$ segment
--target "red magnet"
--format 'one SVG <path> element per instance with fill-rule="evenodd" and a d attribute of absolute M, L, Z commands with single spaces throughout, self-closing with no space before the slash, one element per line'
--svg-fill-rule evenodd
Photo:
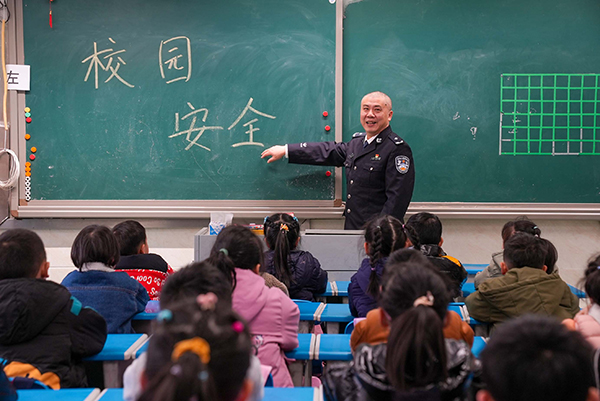
<path fill-rule="evenodd" d="M 32 119 L 31 117 L 27 117 L 26 120 L 27 123 L 29 123 L 33 120 Z"/>
<path fill-rule="evenodd" d="M 29 156 L 30 160 L 33 160 L 31 161 L 35 160 L 36 156 L 33 154 L 32 154 Z"/>
<path fill-rule="evenodd" d="M 332 128 L 328 125 L 326 125 L 325 128 L 326 131 L 330 131 L 331 129 Z"/>
<path fill-rule="evenodd" d="M 330 177 L 332 175 L 331 171 L 326 171 L 325 175 L 328 177 Z"/>
<path fill-rule="evenodd" d="M 323 112 L 323 117 L 328 117 L 328 112 L 326 111 Z"/>

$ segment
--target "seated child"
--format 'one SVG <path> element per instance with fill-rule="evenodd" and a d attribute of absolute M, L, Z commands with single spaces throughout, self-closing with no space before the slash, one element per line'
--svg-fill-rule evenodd
<path fill-rule="evenodd" d="M 482 379 L 485 384 L 485 390 L 480 390 L 477 394 L 477 401 L 599 401 L 596 379 L 594 373 L 598 366 L 593 366 L 594 354 L 592 347 L 578 333 L 569 331 L 553 318 L 529 315 L 507 322 L 499 327 L 481 353 Z"/>
<path fill-rule="evenodd" d="M 149 253 L 149 250 L 145 228 L 139 222 L 132 220 L 128 220 L 118 224 L 113 227 L 112 231 L 116 238 L 119 245 L 120 253 L 120 258 L 114 270 L 126 272 L 131 277 L 139 281 L 147 291 L 151 300 L 158 300 L 163 283 L 168 276 L 173 273 L 172 269 L 164 259 L 160 255 Z"/>
<path fill-rule="evenodd" d="M 587 268 L 585 272 L 584 283 L 585 291 L 592 304 L 579 312 L 574 319 L 568 319 L 562 322 L 568 327 L 581 333 L 590 343 L 596 349 L 600 349 L 600 282 L 600 255 L 596 255 L 589 260 Z"/>
<path fill-rule="evenodd" d="M 248 229 L 240 226 L 230 226 L 223 229 L 217 237 L 208 261 L 223 271 L 232 284 L 233 292 L 233 308 L 243 319 L 247 321 L 257 355 L 263 365 L 272 367 L 274 386 L 279 387 L 293 387 L 291 376 L 285 362 L 284 351 L 294 350 L 298 345 L 298 338 L 299 310 L 295 303 L 277 288 L 269 288 L 265 286 L 264 280 L 258 273 L 263 261 L 262 241 Z"/>
<path fill-rule="evenodd" d="M 420 269 L 429 269 L 445 281 L 446 277 L 441 275 L 437 270 L 421 252 L 411 249 L 402 249 L 391 254 L 386 264 L 382 278 L 382 285 L 378 303 L 380 307 L 369 312 L 366 318 L 356 324 L 351 336 L 351 346 L 353 353 L 361 343 L 375 344 L 387 342 L 390 329 L 390 322 L 405 311 L 406 300 L 407 288 L 412 286 L 410 275 L 406 274 L 398 276 L 403 280 L 398 279 L 392 282 L 389 277 L 396 276 L 393 271 L 406 265 L 419 266 Z M 455 311 L 446 311 L 443 330 L 445 338 L 465 341 L 470 348 L 473 344 L 474 338 L 473 330 Z M 402 270 L 405 274 L 410 272 Z M 427 276 L 428 279 L 434 276 Z"/>
<path fill-rule="evenodd" d="M 351 313 L 356 317 L 365 317 L 369 311 L 376 308 L 381 278 L 387 257 L 394 251 L 405 247 L 407 243 L 407 235 L 401 222 L 393 216 L 383 215 L 372 219 L 365 224 L 365 241 L 364 246 L 366 254 L 370 257 L 364 258 L 358 270 L 351 278 L 348 288 L 348 301 Z"/>
<path fill-rule="evenodd" d="M 133 333 L 131 322 L 132 317 L 138 313 L 143 312 L 149 300 L 148 293 L 142 285 L 124 272 L 118 272 L 114 270 L 119 258 L 119 249 L 117 241 L 111 230 L 104 226 L 90 225 L 81 230 L 74 240 L 71 250 L 71 259 L 78 270 L 70 273 L 65 277 L 62 283 L 71 293 L 81 301 L 84 306 L 88 306 L 99 312 L 106 320 L 109 333 Z"/>
<path fill-rule="evenodd" d="M 417 263 L 407 262 L 385 272 L 385 285 L 394 288 L 397 316 L 392 319 L 388 342 L 376 345 L 362 344 L 357 348 L 352 364 L 329 364 L 324 377 L 325 394 L 329 401 L 364 400 L 465 400 L 465 386 L 479 367 L 477 360 L 472 355 L 466 342 L 443 338 L 443 323 L 451 296 L 448 292 L 447 284 L 438 272 Z"/>
<path fill-rule="evenodd" d="M 503 226 L 501 233 L 503 247 L 507 240 L 516 232 L 524 232 L 535 236 L 540 237 L 541 231 L 535 223 L 523 216 L 508 222 Z M 502 276 L 500 264 L 503 262 L 503 251 L 492 253 L 492 259 L 489 265 L 475 276 L 474 281 L 475 288 L 477 289 L 481 283 L 490 278 Z M 559 269 L 554 266 L 555 260 L 553 264 L 550 260 L 546 260 L 547 271 L 548 275 Z M 549 252 L 549 257 L 552 257 Z"/>
<path fill-rule="evenodd" d="M 251 362 L 252 344 L 247 324 L 234 312 L 223 304 L 215 302 L 207 295 L 198 297 L 198 302 L 194 298 L 179 302 L 160 312 L 154 327 L 154 333 L 149 342 L 145 372 L 147 383 L 139 401 L 185 400 L 212 401 L 247 401 L 252 391 L 253 384 L 247 377 L 247 372 Z"/>
<path fill-rule="evenodd" d="M 441 247 L 443 243 L 442 232 L 442 223 L 436 215 L 429 213 L 423 212 L 411 216 L 407 221 L 406 226 L 411 228 L 416 232 L 417 237 L 410 237 L 413 247 L 420 250 L 423 254 L 429 258 L 433 265 L 437 267 L 441 273 L 447 275 L 451 282 L 451 293 L 453 298 L 462 296 L 462 285 L 467 277 L 467 272 L 461 263 L 457 259 L 447 255 Z"/>
<path fill-rule="evenodd" d="M 191 263 L 168 277 L 163 287 L 160 303 L 162 309 L 168 309 L 190 299 L 197 299 L 199 295 L 212 294 L 201 299 L 211 298 L 214 293 L 214 299 L 224 309 L 231 309 L 232 299 L 232 290 L 230 282 L 221 271 L 207 261 Z M 145 352 L 128 367 L 124 375 L 124 401 L 136 401 L 146 387 L 147 382 L 145 372 L 148 352 Z M 260 362 L 256 356 L 252 355 L 250 366 L 247 373 L 247 378 L 253 382 L 253 389 L 248 401 L 260 401 L 263 397 L 263 381 Z"/>
<path fill-rule="evenodd" d="M 318 260 L 308 252 L 296 249 L 300 240 L 300 224 L 296 218 L 284 213 L 268 216 L 264 222 L 264 229 L 265 241 L 269 249 L 264 256 L 264 260 L 266 272 L 273 275 L 287 287 L 291 298 L 311 301 L 315 301 L 315 296 L 324 292 L 327 288 L 328 276 L 327 272 L 322 269 Z"/>
<path fill-rule="evenodd" d="M 86 387 L 87 381 L 82 358 L 96 354 L 101 351 L 106 340 L 106 324 L 102 316 L 89 308 L 85 307 L 76 299 L 63 286 L 53 282 L 44 280 L 47 276 L 49 265 L 42 240 L 34 232 L 23 229 L 11 229 L 0 235 L 0 317 L 0 358 L 5 360 L 4 372 L 10 377 L 27 377 L 36 379 L 55 389 L 73 387 Z"/>
<path fill-rule="evenodd" d="M 503 276 L 485 281 L 477 290 L 466 298 L 465 303 L 472 317 L 482 322 L 497 323 L 529 313 L 541 314 L 548 316 L 554 316 L 560 319 L 572 318 L 579 310 L 579 302 L 566 283 L 562 280 L 557 272 L 550 274 L 545 273 L 548 267 L 544 264 L 548 250 L 548 242 L 529 234 L 519 232 L 514 234 L 505 244 L 504 253 L 504 260 L 501 264 Z"/>

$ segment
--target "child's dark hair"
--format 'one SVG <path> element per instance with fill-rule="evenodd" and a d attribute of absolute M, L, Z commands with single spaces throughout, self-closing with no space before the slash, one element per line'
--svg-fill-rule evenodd
<path fill-rule="evenodd" d="M 392 319 L 386 358 L 386 370 L 388 378 L 394 387 L 400 391 L 439 383 L 447 377 L 445 340 L 443 334 L 443 324 L 451 297 L 445 281 L 425 257 L 417 263 L 419 251 L 414 250 L 400 251 L 406 254 L 408 262 L 386 264 L 383 280 L 384 283 L 379 301 L 380 305 Z M 414 258 L 410 257 L 413 252 Z"/>
<path fill-rule="evenodd" d="M 262 241 L 248 229 L 241 226 L 234 225 L 226 227 L 219 233 L 213 246 L 208 261 L 217 267 L 225 274 L 235 290 L 236 283 L 235 268 L 250 270 L 254 269 L 258 265 L 263 266 L 263 248 Z"/>
<path fill-rule="evenodd" d="M 404 248 L 406 244 L 407 236 L 402 223 L 394 217 L 389 215 L 383 215 L 370 220 L 365 225 L 365 240 L 368 245 L 368 254 L 370 258 L 371 272 L 367 289 L 367 293 L 376 299 L 379 293 L 379 287 L 380 283 L 376 268 L 377 263 L 382 259 L 389 256 L 393 252 L 398 249 Z"/>
<path fill-rule="evenodd" d="M 414 247 L 418 249 L 420 245 L 434 244 L 436 245 L 440 243 L 442 234 L 442 224 L 439 218 L 433 214 L 425 212 L 421 212 L 411 216 L 406 223 L 405 227 L 412 229 L 418 235 L 415 239 L 409 232 L 410 239 Z"/>
<path fill-rule="evenodd" d="M 146 242 L 146 231 L 143 225 L 134 220 L 127 220 L 115 225 L 112 230 L 113 233 L 117 239 L 120 249 L 120 256 L 126 256 L 138 254 L 141 246 Z"/>
<path fill-rule="evenodd" d="M 586 293 L 593 303 L 598 304 L 600 303 L 600 254 L 598 254 L 589 259 L 586 271 L 583 279 L 584 283 L 584 288 Z"/>
<path fill-rule="evenodd" d="M 199 401 L 234 401 L 242 388 L 249 367 L 252 346 L 248 326 L 236 313 L 218 301 L 216 303 L 206 302 L 199 303 L 193 298 L 173 305 L 168 309 L 162 310 L 153 324 L 153 335 L 150 340 L 145 373 L 149 382 L 145 391 L 139 399 L 143 401 L 158 400 L 163 401 L 195 399 Z"/>
<path fill-rule="evenodd" d="M 504 245 L 512 235 L 517 232 L 524 232 L 534 236 L 540 237 L 541 231 L 536 224 L 525 216 L 521 216 L 513 220 L 507 222 L 503 227 L 501 233 L 503 243 Z"/>
<path fill-rule="evenodd" d="M 542 268 L 545 264 L 546 256 L 548 248 L 547 242 L 535 236 L 521 232 L 517 232 L 509 238 L 504 247 L 503 257 L 505 262 L 509 268 L 519 268 L 523 267 Z"/>
<path fill-rule="evenodd" d="M 97 225 L 89 225 L 81 230 L 76 237 L 72 245 L 71 252 L 71 258 L 75 266 L 79 269 L 86 263 L 98 262 L 110 267 L 114 267 L 118 263 L 120 254 L 117 240 L 111 230 L 105 226 Z"/>
<path fill-rule="evenodd" d="M 541 238 L 542 242 L 546 245 L 547 250 L 544 265 L 548 266 L 547 267 L 546 273 L 551 274 L 554 272 L 557 260 L 558 260 L 558 252 L 555 246 L 547 239 Z"/>
<path fill-rule="evenodd" d="M 275 277 L 284 283 L 289 288 L 293 280 L 292 273 L 289 267 L 288 262 L 290 251 L 295 250 L 300 234 L 300 225 L 297 218 L 293 217 L 288 214 L 282 213 L 269 216 L 264 221 L 264 233 L 267 244 L 270 249 L 274 251 L 273 261 Z"/>
<path fill-rule="evenodd" d="M 46 259 L 46 254 L 44 245 L 41 239 L 35 232 L 25 229 L 10 229 L 0 235 L 0 279 L 23 278 L 35 278 L 37 275 L 42 264 Z"/>
<path fill-rule="evenodd" d="M 207 261 L 194 262 L 184 267 L 168 277 L 163 286 L 161 292 L 160 303 L 161 309 L 167 308 L 174 303 L 190 297 L 194 297 L 211 292 L 215 294 L 221 303 L 223 303 L 227 306 L 231 306 L 232 298 L 232 288 L 230 280 L 216 267 Z"/>
<path fill-rule="evenodd" d="M 592 346 L 578 332 L 569 330 L 554 318 L 535 315 L 527 315 L 507 322 L 498 327 L 481 354 L 483 368 L 482 377 L 492 397 L 497 401 L 586 401 L 590 387 L 595 387 Z"/>

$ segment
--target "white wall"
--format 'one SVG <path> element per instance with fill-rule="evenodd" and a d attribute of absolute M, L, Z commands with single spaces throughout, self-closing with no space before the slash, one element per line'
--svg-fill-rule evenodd
<path fill-rule="evenodd" d="M 542 236 L 553 242 L 559 253 L 558 265 L 562 276 L 569 284 L 578 285 L 589 256 L 600 252 L 600 222 L 584 220 L 541 220 L 534 220 L 542 230 Z M 443 226 L 444 250 L 450 255 L 456 257 L 464 263 L 489 263 L 491 253 L 501 250 L 501 242 L 500 231 L 506 220 L 476 219 L 442 219 Z M 60 282 L 67 273 L 74 268 L 70 260 L 70 246 L 79 230 L 89 224 L 103 224 L 109 226 L 116 224 L 120 220 L 74 219 L 41 219 L 19 220 L 10 219 L 0 227 L 0 231 L 10 228 L 19 227 L 32 229 L 40 235 L 47 249 L 48 259 L 51 263 L 50 275 L 53 280 Z M 164 257 L 175 270 L 182 267 L 193 260 L 193 251 L 194 235 L 200 228 L 207 226 L 208 221 L 204 219 L 197 220 L 139 220 L 146 227 L 151 252 L 157 253 Z M 303 222 L 302 228 L 343 228 L 343 220 L 314 220 Z M 245 224 L 262 222 L 245 220 L 234 220 L 234 223 Z"/>

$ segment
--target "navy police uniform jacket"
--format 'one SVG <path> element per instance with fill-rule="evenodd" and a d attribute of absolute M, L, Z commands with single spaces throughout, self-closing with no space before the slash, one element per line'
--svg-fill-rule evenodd
<path fill-rule="evenodd" d="M 371 143 L 364 147 L 365 133 L 355 133 L 351 141 L 344 143 L 327 142 L 288 144 L 289 162 L 299 164 L 326 165 L 340 167 L 345 166 L 347 183 L 347 195 L 345 210 L 345 229 L 361 229 L 365 222 L 379 214 L 388 214 L 402 220 L 412 197 L 415 175 L 412 153 L 410 147 L 388 125 Z"/>

